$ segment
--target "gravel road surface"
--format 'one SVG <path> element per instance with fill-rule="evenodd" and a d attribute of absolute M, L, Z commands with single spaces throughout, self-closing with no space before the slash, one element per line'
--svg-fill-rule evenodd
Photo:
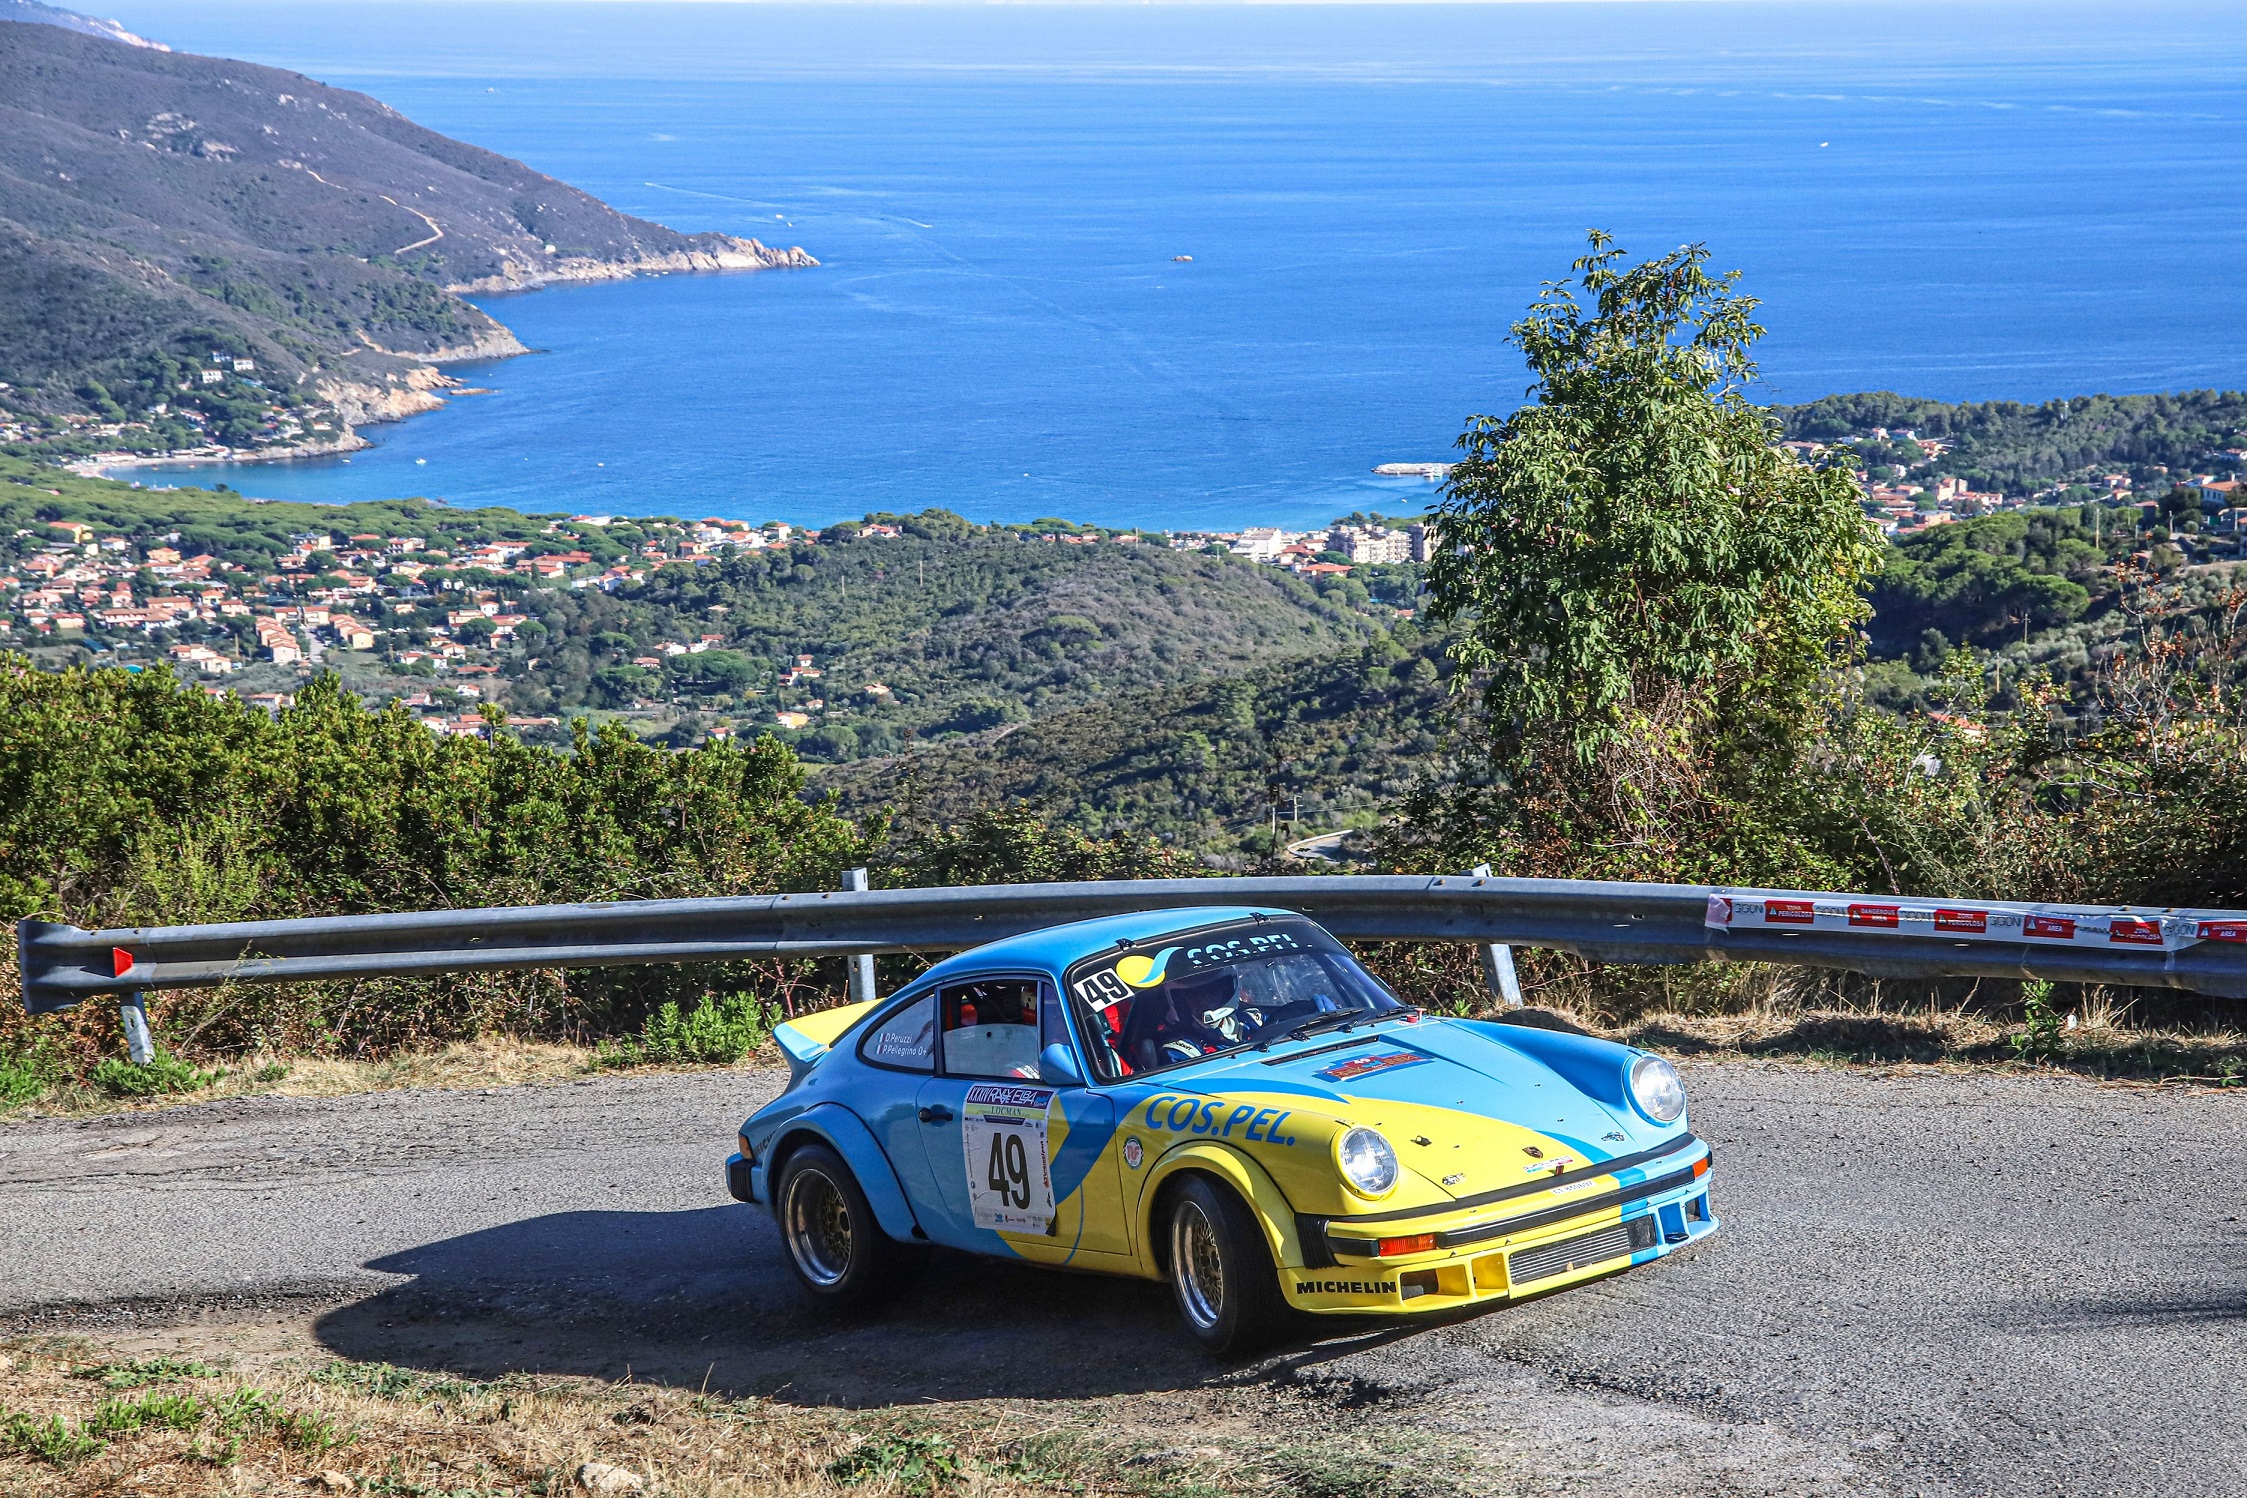
<path fill-rule="evenodd" d="M 2247 1232 L 2241 1200 L 2247 1097 L 2014 1077 L 1824 1072 L 1749 1065 L 1688 1066 L 1697 1129 L 1716 1144 L 1719 1235 L 1694 1251 L 1591 1287 L 1445 1324 L 1359 1331 L 1249 1368 L 1214 1368 L 1185 1347 L 1163 1289 L 938 1254 L 916 1292 L 880 1320 L 833 1324 L 799 1305 L 768 1219 L 725 1198 L 719 1168 L 739 1120 L 780 1085 L 771 1071 L 656 1075 L 478 1092 L 399 1092 L 344 1099 L 251 1099 L 79 1121 L 0 1124 L 0 1320 L 18 1330 L 220 1318 L 295 1305 L 336 1355 L 484 1375 L 512 1368 L 673 1379 L 794 1400 L 872 1405 L 1002 1397 L 1042 1399 L 1279 1383 L 1326 1398 L 1335 1421 L 1388 1422 L 1475 1444 L 1537 1493 L 2247 1494 Z"/>

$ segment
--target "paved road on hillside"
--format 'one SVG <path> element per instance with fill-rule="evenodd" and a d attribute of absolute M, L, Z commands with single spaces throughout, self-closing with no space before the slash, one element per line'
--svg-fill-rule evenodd
<path fill-rule="evenodd" d="M 1257 1370 L 1215 1370 L 1183 1346 L 1162 1288 L 1070 1277 L 942 1254 L 917 1293 L 882 1321 L 832 1325 L 798 1305 L 768 1219 L 723 1197 L 718 1165 L 739 1119 L 778 1085 L 771 1072 L 610 1078 L 568 1085 L 320 1100 L 252 1099 L 80 1122 L 28 1121 L 0 1126 L 0 1321 L 48 1327 L 235 1305 L 323 1305 L 317 1335 L 339 1355 L 485 1374 L 511 1367 L 672 1378 L 805 1401 L 871 1403 L 1132 1393 L 1266 1378 L 1328 1402 L 1336 1421 L 1403 1422 L 1498 1452 L 1535 1492 L 2205 1494 L 2247 1493 L 2247 1227 L 2241 1202 L 2247 1098 L 2000 1077 L 1868 1076 L 1706 1063 L 1688 1068 L 1699 1130 L 1717 1144 L 1720 1235 L 1690 1253 L 1593 1287 L 1446 1325 L 1376 1331 L 1296 1349 Z"/>

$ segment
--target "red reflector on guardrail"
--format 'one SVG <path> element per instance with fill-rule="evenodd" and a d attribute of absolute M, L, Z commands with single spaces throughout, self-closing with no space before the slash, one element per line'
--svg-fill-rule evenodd
<path fill-rule="evenodd" d="M 134 956 L 128 951 L 121 948 L 113 948 L 111 954 L 113 977 L 124 977 L 134 964 Z"/>

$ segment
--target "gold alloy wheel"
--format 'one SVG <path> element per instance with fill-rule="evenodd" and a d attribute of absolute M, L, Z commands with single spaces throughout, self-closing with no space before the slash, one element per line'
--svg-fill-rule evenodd
<path fill-rule="evenodd" d="M 1225 1269 L 1215 1228 L 1197 1201 L 1182 1199 L 1173 1217 L 1171 1240 L 1172 1275 L 1183 1312 L 1198 1329 L 1206 1331 L 1216 1326 L 1223 1315 L 1226 1294 Z"/>
<path fill-rule="evenodd" d="M 790 1181 L 785 1214 L 786 1236 L 791 1254 L 805 1277 L 823 1288 L 840 1282 L 853 1264 L 853 1235 L 846 1200 L 835 1183 L 815 1167 L 797 1171 Z"/>

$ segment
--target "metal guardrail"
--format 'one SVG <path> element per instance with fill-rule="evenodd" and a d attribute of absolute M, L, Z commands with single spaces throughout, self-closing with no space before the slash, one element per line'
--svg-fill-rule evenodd
<path fill-rule="evenodd" d="M 958 950 L 1055 924 L 1136 911 L 1210 905 L 1279 907 L 1307 914 L 1343 939 L 1543 946 L 1621 965 L 1753 960 L 1841 969 L 1890 978 L 2035 978 L 2185 989 L 2224 997 L 2247 998 L 2247 913 L 1901 900 L 1888 897 L 1638 883 L 1512 879 L 1473 875 L 1223 878 L 845 891 L 725 898 L 436 911 L 215 925 L 94 931 L 32 920 L 18 923 L 24 1004 L 34 1015 L 111 994 L 136 1007 L 142 989 L 352 979 L 511 969 L 543 969 Z M 871 974 L 853 962 L 853 985 L 871 989 Z"/>

